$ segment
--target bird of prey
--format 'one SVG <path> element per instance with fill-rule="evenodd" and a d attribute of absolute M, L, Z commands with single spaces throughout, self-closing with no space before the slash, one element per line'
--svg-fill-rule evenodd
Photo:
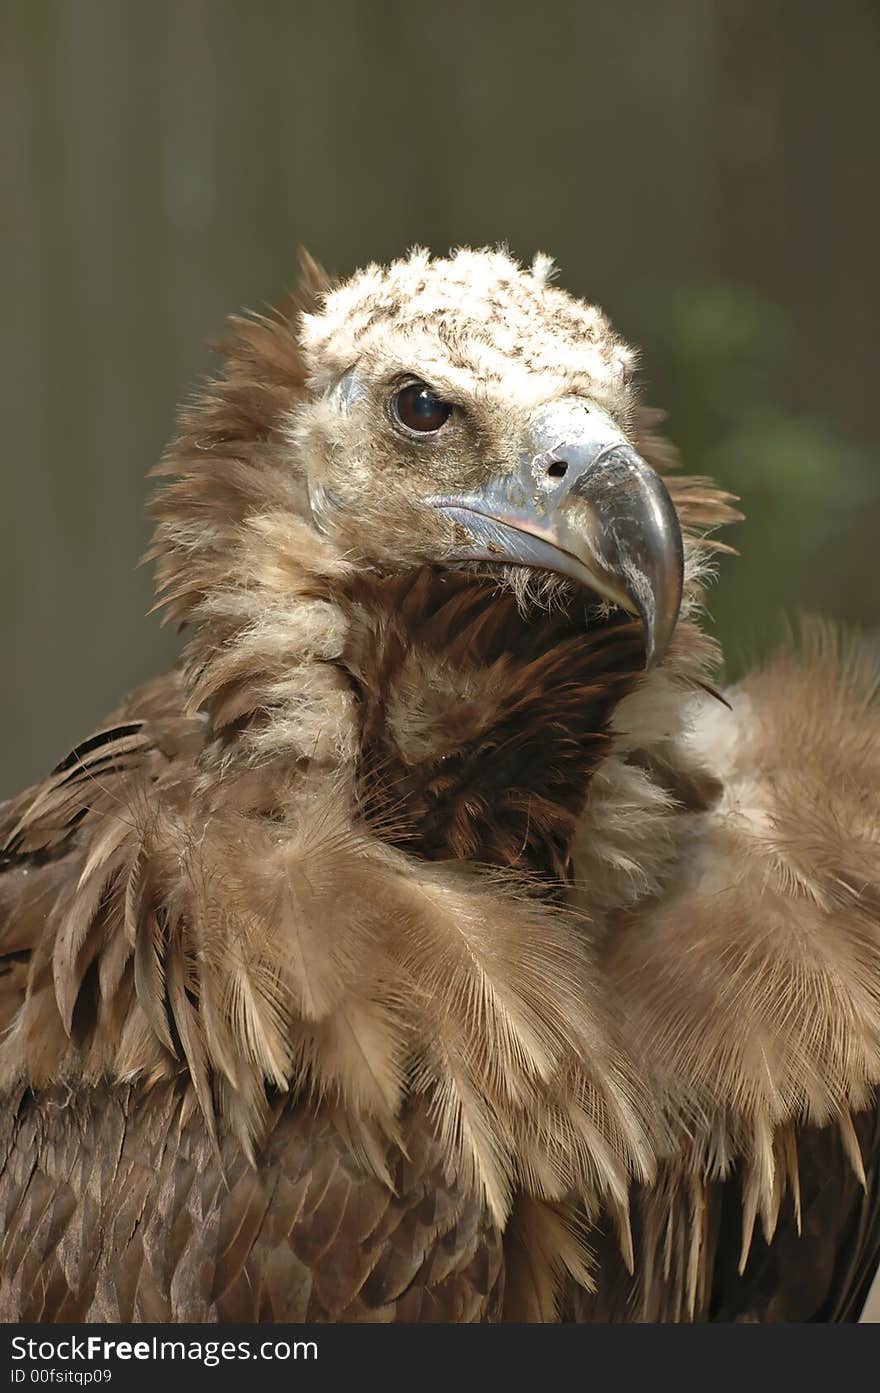
<path fill-rule="evenodd" d="M 734 689 L 716 690 L 717 645 L 701 629 L 702 592 L 735 500 L 704 478 L 685 476 L 633 382 L 634 356 L 601 312 L 557 287 L 549 257 L 522 268 L 501 250 L 462 250 L 439 260 L 422 251 L 334 283 L 306 256 L 301 290 L 269 315 L 234 319 L 221 372 L 183 412 L 152 506 L 158 604 L 189 636 L 180 664 L 134 692 L 39 784 L 0 807 L 0 1317 L 33 1321 L 760 1321 L 856 1319 L 878 1261 L 880 1018 L 880 733 L 871 666 L 831 630 L 815 626 Z"/>

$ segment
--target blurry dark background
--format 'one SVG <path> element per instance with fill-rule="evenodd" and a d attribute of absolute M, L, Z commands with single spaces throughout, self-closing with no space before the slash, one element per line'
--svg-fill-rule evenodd
<path fill-rule="evenodd" d="M 509 0 L 505 3 L 257 0 L 4 0 L 0 100 L 5 166 L 2 258 L 3 445 L 0 556 L 0 796 L 46 770 L 99 721 L 126 689 L 173 655 L 176 640 L 147 617 L 151 577 L 134 565 L 146 542 L 144 477 L 171 431 L 175 404 L 211 365 L 205 341 L 220 334 L 225 313 L 273 300 L 292 280 L 298 241 L 339 272 L 423 242 L 433 248 L 504 241 L 522 258 L 547 249 L 561 262 L 562 284 L 600 303 L 641 348 L 648 397 L 670 409 L 670 429 L 693 471 L 713 473 L 742 496 L 749 520 L 732 535 L 743 557 L 724 561 L 710 607 L 734 676 L 774 639 L 785 611 L 815 609 L 877 631 L 880 558 L 880 486 L 877 440 L 880 205 L 880 6 L 873 0 Z"/>

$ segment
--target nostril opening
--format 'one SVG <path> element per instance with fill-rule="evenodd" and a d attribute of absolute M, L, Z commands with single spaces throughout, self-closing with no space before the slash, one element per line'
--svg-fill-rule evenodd
<path fill-rule="evenodd" d="M 554 478 L 563 478 L 567 471 L 568 465 L 566 461 L 554 460 L 548 467 L 547 472 L 548 476 Z"/>

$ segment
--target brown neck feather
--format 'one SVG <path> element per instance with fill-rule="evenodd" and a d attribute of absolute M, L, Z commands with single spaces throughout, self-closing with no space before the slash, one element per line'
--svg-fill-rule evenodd
<path fill-rule="evenodd" d="M 570 837 L 585 800 L 590 776 L 608 748 L 610 719 L 617 704 L 637 683 L 644 660 L 639 626 L 618 613 L 587 625 L 582 604 L 551 614 L 521 615 L 514 595 L 490 578 L 426 569 L 411 576 L 383 581 L 360 579 L 348 599 L 360 619 L 346 665 L 359 698 L 362 730 L 357 785 L 363 810 L 383 837 L 426 859 L 465 859 L 517 869 L 557 884 L 568 878 Z"/>

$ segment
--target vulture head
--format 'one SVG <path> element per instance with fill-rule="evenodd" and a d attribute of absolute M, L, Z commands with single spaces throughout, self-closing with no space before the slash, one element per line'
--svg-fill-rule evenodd
<path fill-rule="evenodd" d="M 313 400 L 298 411 L 294 427 L 316 526 L 362 563 L 386 570 L 476 563 L 503 574 L 512 567 L 566 579 L 565 596 L 576 590 L 641 618 L 648 661 L 663 653 L 674 628 L 681 599 L 684 560 L 678 519 L 665 486 L 630 442 L 634 405 L 629 380 L 633 356 L 600 313 L 550 285 L 544 260 L 524 272 L 501 253 L 460 252 L 449 260 L 432 261 L 420 253 L 385 270 L 370 269 L 328 296 L 320 312 L 305 317 L 303 339 Z"/>

